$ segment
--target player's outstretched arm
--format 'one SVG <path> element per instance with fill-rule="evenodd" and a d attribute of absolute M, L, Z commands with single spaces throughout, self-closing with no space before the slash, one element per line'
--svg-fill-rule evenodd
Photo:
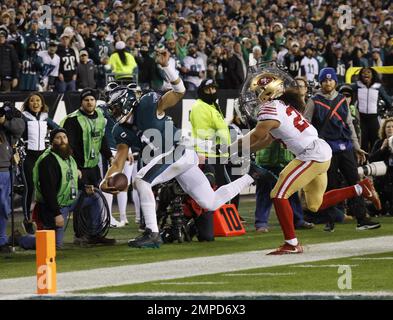
<path fill-rule="evenodd" d="M 270 133 L 271 130 L 279 127 L 281 123 L 276 120 L 264 120 L 258 122 L 257 125 L 252 132 L 253 137 L 251 141 L 252 141 L 250 146 L 251 152 L 255 152 L 266 147 L 271 144 L 274 139 Z"/>
<path fill-rule="evenodd" d="M 165 49 L 162 51 L 156 52 L 156 61 L 162 68 L 165 74 L 166 78 L 172 85 L 172 90 L 169 91 L 162 96 L 158 104 L 157 110 L 159 114 L 164 112 L 167 109 L 174 106 L 181 100 L 185 93 L 185 88 L 182 80 L 179 75 L 178 71 L 176 70 L 175 66 L 169 63 L 170 55 L 169 51 Z"/>
<path fill-rule="evenodd" d="M 280 123 L 275 120 L 265 120 L 257 122 L 257 126 L 246 135 L 240 139 L 236 141 L 230 146 L 230 150 L 241 150 L 243 155 L 251 152 L 255 152 L 269 145 L 274 139 L 270 134 L 270 130 L 274 129 L 279 127 Z"/>
<path fill-rule="evenodd" d="M 108 179 L 112 174 L 122 172 L 126 161 L 128 159 L 129 153 L 129 146 L 125 144 L 118 144 L 117 147 L 117 151 L 114 159 L 104 178 L 100 184 L 100 189 L 105 192 L 115 194 L 119 193 L 120 192 L 116 189 L 108 186 Z"/>

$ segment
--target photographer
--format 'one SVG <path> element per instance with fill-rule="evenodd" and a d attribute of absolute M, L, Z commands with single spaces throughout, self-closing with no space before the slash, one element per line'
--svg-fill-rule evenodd
<path fill-rule="evenodd" d="M 375 177 L 375 187 L 379 194 L 382 206 L 382 210 L 379 211 L 378 214 L 393 214 L 393 201 L 392 203 L 393 195 L 393 119 L 392 117 L 385 120 L 382 125 L 379 131 L 379 138 L 374 145 L 370 154 L 369 153 L 369 158 L 370 162 L 380 161 L 384 161 L 387 166 L 387 170 L 385 175 L 381 176 Z"/>
<path fill-rule="evenodd" d="M 7 253 L 11 252 L 10 248 L 8 245 L 8 238 L 6 234 L 6 226 L 8 218 L 11 212 L 11 181 L 10 170 L 12 158 L 12 146 L 21 136 L 25 128 L 25 124 L 18 111 L 14 108 L 10 102 L 5 102 L 3 106 L 0 107 L 0 253 Z"/>

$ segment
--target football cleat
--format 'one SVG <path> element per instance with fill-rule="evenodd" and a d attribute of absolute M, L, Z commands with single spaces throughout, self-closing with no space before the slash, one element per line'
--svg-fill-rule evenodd
<path fill-rule="evenodd" d="M 303 247 L 299 244 L 295 246 L 289 244 L 285 242 L 284 244 L 277 249 L 267 254 L 270 255 L 275 255 L 292 254 L 296 254 L 303 253 Z"/>
<path fill-rule="evenodd" d="M 159 248 L 162 243 L 163 242 L 159 233 L 157 232 L 152 232 L 150 229 L 146 228 L 143 234 L 135 238 L 128 241 L 128 246 L 136 248 Z"/>
<path fill-rule="evenodd" d="M 381 210 L 382 208 L 378 193 L 376 191 L 374 187 L 373 183 L 369 178 L 365 178 L 365 179 L 359 182 L 359 184 L 362 188 L 363 189 L 362 194 L 362 196 L 371 201 L 374 205 L 377 210 Z"/>

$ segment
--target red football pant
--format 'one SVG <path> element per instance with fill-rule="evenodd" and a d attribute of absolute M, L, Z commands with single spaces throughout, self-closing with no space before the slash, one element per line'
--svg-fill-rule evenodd
<path fill-rule="evenodd" d="M 283 231 L 285 240 L 290 240 L 296 238 L 294 225 L 293 218 L 293 211 L 290 204 L 288 199 L 284 199 L 274 198 L 273 201 L 276 213 L 282 229 Z M 337 204 L 351 198 L 358 196 L 358 195 L 354 186 L 353 186 L 332 190 L 324 194 L 322 203 L 319 210 L 322 210 Z"/>
<path fill-rule="evenodd" d="M 322 210 L 330 207 L 344 201 L 344 200 L 352 198 L 358 196 L 358 195 L 354 186 L 349 186 L 351 187 L 339 188 L 341 189 L 336 189 L 329 191 L 324 194 L 322 203 L 320 207 L 319 206 L 319 210 Z"/>

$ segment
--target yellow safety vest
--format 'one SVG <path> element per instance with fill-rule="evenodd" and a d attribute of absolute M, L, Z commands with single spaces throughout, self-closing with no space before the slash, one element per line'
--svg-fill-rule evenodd
<path fill-rule="evenodd" d="M 137 64 L 134 58 L 130 53 L 126 52 L 125 52 L 127 63 L 124 65 L 120 59 L 119 54 L 116 52 L 110 56 L 109 63 L 111 65 L 113 73 L 115 74 L 115 78 L 118 79 L 127 77 L 131 77 L 135 68 Z"/>
<path fill-rule="evenodd" d="M 216 149 L 217 144 L 229 146 L 231 142 L 229 129 L 221 112 L 217 110 L 214 105 L 210 105 L 198 98 L 193 106 L 190 115 L 190 120 L 192 127 L 192 136 L 195 140 L 195 148 L 196 152 L 202 154 L 207 157 L 228 157 L 228 153 L 222 154 L 217 154 Z"/>

